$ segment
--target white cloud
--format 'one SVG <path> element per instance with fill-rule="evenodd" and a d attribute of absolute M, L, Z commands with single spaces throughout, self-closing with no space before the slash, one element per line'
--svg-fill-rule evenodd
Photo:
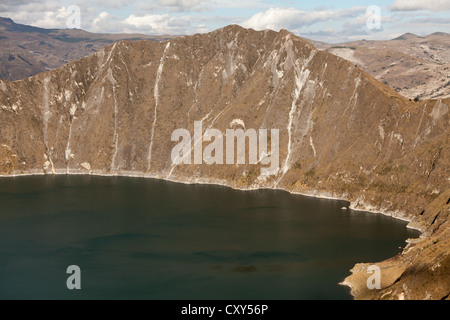
<path fill-rule="evenodd" d="M 101 12 L 98 16 L 94 18 L 92 24 L 92 29 L 91 27 L 92 32 L 103 33 L 107 33 L 109 32 L 114 33 L 121 32 L 123 27 L 121 24 L 120 18 L 117 17 L 108 13 L 109 12 Z"/>
<path fill-rule="evenodd" d="M 31 22 L 33 26 L 44 28 L 59 28 L 63 29 L 66 28 L 67 19 L 72 14 L 69 12 L 67 12 L 67 8 L 50 4 L 46 6 L 45 5 L 31 4 L 27 4 L 19 7 L 23 10 L 15 10 L 14 11 L 15 7 L 8 8 L 14 10 L 2 12 L 1 16 L 8 17 L 12 19 L 17 23 L 22 23 L 27 24 Z"/>
<path fill-rule="evenodd" d="M 208 1 L 206 0 L 158 0 L 159 4 L 162 6 L 170 8 L 173 11 L 202 11 L 203 9 L 202 3 L 203 4 L 208 3 Z"/>
<path fill-rule="evenodd" d="M 222 9 L 235 9 L 239 10 L 260 8 L 261 9 L 266 9 L 270 7 L 267 3 L 267 0 L 247 0 L 243 1 L 229 0 L 157 0 L 149 2 L 134 0 L 140 3 L 140 10 L 155 12 L 159 11 L 172 12 L 210 12 L 219 8 Z"/>
<path fill-rule="evenodd" d="M 307 12 L 293 8 L 271 8 L 266 11 L 257 13 L 247 20 L 242 23 L 243 26 L 258 30 L 271 29 L 277 31 L 281 29 L 298 30 L 302 27 L 309 26 L 322 21 L 339 20 L 346 18 L 357 16 L 367 9 L 364 7 L 353 7 L 345 10 L 332 10 Z"/>
<path fill-rule="evenodd" d="M 445 11 L 450 10 L 450 0 L 395 0 L 393 4 L 389 7 L 393 11 L 415 11 L 420 10 L 441 11 Z"/>
<path fill-rule="evenodd" d="M 124 32 L 138 32 L 150 34 L 190 34 L 210 31 L 204 24 L 196 24 L 191 16 L 177 16 L 166 14 L 147 14 L 142 16 L 138 16 L 132 13 L 129 17 L 122 21 L 122 23 L 125 28 Z"/>

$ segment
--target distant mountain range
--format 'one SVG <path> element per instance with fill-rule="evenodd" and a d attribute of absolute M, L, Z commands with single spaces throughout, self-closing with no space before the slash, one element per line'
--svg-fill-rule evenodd
<path fill-rule="evenodd" d="M 423 37 L 408 33 L 389 41 L 367 41 L 363 40 L 340 44 L 331 45 L 319 42 L 313 42 L 317 47 L 327 51 L 350 61 L 370 74 L 380 81 L 389 86 L 401 94 L 411 99 L 437 99 L 450 97 L 450 33 L 437 32 L 430 35 Z"/>
<path fill-rule="evenodd" d="M 89 55 L 95 52 L 105 46 L 120 40 L 151 40 L 158 41 L 171 39 L 174 36 L 151 36 L 140 34 L 97 34 L 75 29 L 46 29 L 15 23 L 12 19 L 0 17 L 0 79 L 14 81 L 35 75 L 41 72 L 51 70 L 59 67 L 67 63 Z"/>

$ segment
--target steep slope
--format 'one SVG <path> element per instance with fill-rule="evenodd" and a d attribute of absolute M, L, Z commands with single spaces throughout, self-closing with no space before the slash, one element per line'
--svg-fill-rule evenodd
<path fill-rule="evenodd" d="M 230 26 L 208 34 L 183 37 L 164 42 L 141 41 L 116 43 L 92 55 L 59 68 L 21 81 L 0 83 L 0 174 L 61 173 L 126 174 L 189 182 L 217 183 L 244 189 L 267 187 L 314 195 L 338 197 L 351 201 L 353 208 L 385 212 L 403 219 L 413 220 L 416 227 L 425 231 L 428 222 L 420 220 L 422 210 L 449 189 L 449 100 L 411 102 L 345 60 L 323 51 L 318 51 L 309 43 L 284 30 L 278 33 L 270 31 L 261 32 Z M 275 175 L 263 175 L 263 163 L 236 165 L 173 165 L 170 152 L 177 143 L 170 140 L 174 130 L 182 128 L 194 133 L 194 121 L 202 121 L 203 130 L 213 128 L 225 133 L 226 128 L 265 129 L 279 129 L 279 167 Z M 192 149 L 200 142 L 193 138 Z M 444 233 L 447 238 L 449 230 L 445 227 Z"/>

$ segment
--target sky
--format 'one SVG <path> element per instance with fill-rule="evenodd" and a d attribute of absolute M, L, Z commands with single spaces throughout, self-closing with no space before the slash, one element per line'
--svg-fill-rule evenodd
<path fill-rule="evenodd" d="M 208 32 L 231 24 L 235 24 L 258 30 L 271 29 L 276 31 L 287 29 L 297 35 L 315 40 L 334 43 L 365 39 L 370 40 L 379 40 L 392 39 L 408 32 L 420 35 L 427 35 L 438 31 L 450 33 L 450 0 L 358 0 L 338 1 L 324 0 L 308 1 L 278 0 L 153 0 L 149 1 L 139 0 L 67 0 L 60 1 L 46 0 L 2 0 L 0 4 L 0 16 L 10 18 L 19 23 L 45 28 L 78 28 L 97 33 L 140 33 L 154 35 L 166 34 L 175 35 L 182 35 Z"/>

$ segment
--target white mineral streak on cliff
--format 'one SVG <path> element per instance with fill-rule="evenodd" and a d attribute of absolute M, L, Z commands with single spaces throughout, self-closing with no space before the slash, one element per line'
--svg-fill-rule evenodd
<path fill-rule="evenodd" d="M 191 141 L 191 153 L 194 153 L 194 151 L 199 143 L 203 142 L 203 131 L 202 134 L 195 141 L 195 135 L 192 136 Z M 178 165 L 176 164 L 172 164 L 171 168 L 167 176 L 166 175 L 166 179 L 170 179 L 174 171 Z M 207 120 L 211 114 L 213 110 L 212 108 L 209 113 L 203 117 L 200 121 L 203 126 L 203 122 Z M 181 161 L 185 161 L 187 157 L 191 156 L 191 154 L 185 154 Z M 213 123 L 211 123 L 208 127 L 207 129 L 211 129 L 213 125 Z"/>
<path fill-rule="evenodd" d="M 80 166 L 84 169 L 88 171 L 92 170 L 91 169 L 91 167 L 90 163 L 84 162 L 85 163 L 81 163 Z"/>
<path fill-rule="evenodd" d="M 66 168 L 66 172 L 69 173 L 69 161 L 75 156 L 71 153 L 70 144 L 70 143 L 72 135 L 72 129 L 74 117 L 77 110 L 77 105 L 73 103 L 72 104 L 69 113 L 70 117 L 69 129 L 69 133 L 68 140 L 66 145 L 65 154 Z"/>
<path fill-rule="evenodd" d="M 416 137 L 413 146 L 414 149 L 416 147 L 418 142 L 419 142 L 421 138 L 421 134 L 420 131 L 422 126 L 423 120 L 426 114 L 425 109 L 422 109 L 422 114 L 421 118 L 417 127 L 417 130 L 415 135 Z"/>
<path fill-rule="evenodd" d="M 310 136 L 310 145 L 313 151 L 314 155 L 314 157 L 317 157 L 317 153 L 313 142 L 312 136 Z"/>
<path fill-rule="evenodd" d="M 246 129 L 246 127 L 244 121 L 241 119 L 235 119 L 229 124 L 230 128 L 232 128 L 236 126 L 241 126 L 245 131 Z"/>
<path fill-rule="evenodd" d="M 192 74 L 193 72 L 191 68 L 191 75 L 187 84 L 188 87 L 191 86 L 193 87 L 194 93 L 194 101 L 190 108 L 188 109 L 187 114 L 187 126 L 191 125 L 190 124 L 190 113 L 197 104 L 198 100 L 198 89 L 201 84 L 202 77 L 203 75 L 204 69 L 202 69 L 199 75 L 199 79 L 193 84 L 192 83 Z M 192 57 L 192 61 L 194 59 L 193 55 Z"/>
<path fill-rule="evenodd" d="M 168 42 L 165 48 L 162 56 L 160 60 L 160 64 L 158 68 L 155 82 L 154 91 L 154 98 L 155 102 L 154 113 L 154 117 L 153 121 L 151 135 L 151 139 L 148 154 L 148 167 L 147 171 L 149 171 L 151 167 L 152 154 L 152 150 L 154 141 L 155 127 L 157 119 L 157 111 L 159 103 L 159 84 L 163 70 L 165 57 L 170 46 L 170 42 Z"/>
<path fill-rule="evenodd" d="M 378 127 L 379 131 L 379 134 L 382 141 L 384 141 L 385 137 L 385 132 L 384 128 L 382 124 L 381 123 Z"/>
<path fill-rule="evenodd" d="M 187 124 L 189 127 L 190 121 L 190 113 L 192 109 L 196 106 L 197 102 L 197 95 L 195 87 L 194 88 L 194 94 L 195 96 L 194 101 L 190 108 L 188 109 L 186 117 L 187 119 Z"/>
<path fill-rule="evenodd" d="M 431 113 L 431 117 L 433 118 L 433 123 L 437 123 L 435 122 L 437 121 L 446 114 L 447 114 L 449 109 L 447 105 L 443 103 L 442 104 L 442 100 L 439 100 L 438 103 L 435 104 Z"/>
<path fill-rule="evenodd" d="M 103 60 L 103 63 L 101 67 L 102 70 L 105 67 L 106 63 L 110 62 L 112 55 L 112 54 L 114 51 L 116 47 L 117 43 L 116 41 L 111 49 L 108 55 L 108 56 L 104 62 Z M 102 56 L 103 59 L 104 55 L 104 53 Z"/>
<path fill-rule="evenodd" d="M 48 162 L 51 166 L 52 175 L 56 173 L 54 167 L 53 162 L 51 159 L 49 146 L 48 141 L 48 122 L 52 114 L 51 113 L 49 106 L 49 94 L 48 85 L 50 81 L 50 77 L 46 77 L 44 80 L 44 84 L 43 107 L 43 130 L 44 142 L 47 152 Z M 48 171 L 48 166 L 46 161 L 46 164 L 44 164 L 44 170 Z"/>
<path fill-rule="evenodd" d="M 290 167 L 290 160 L 292 149 L 292 135 L 293 128 L 294 116 L 297 110 L 297 103 L 301 93 L 308 79 L 310 74 L 310 70 L 306 69 L 316 52 L 317 51 L 313 50 L 310 55 L 310 57 L 303 61 L 303 63 L 298 60 L 297 59 L 294 66 L 295 80 L 295 86 L 293 94 L 293 99 L 291 107 L 289 114 L 289 119 L 287 128 L 288 132 L 288 143 L 287 154 L 282 170 L 282 174 L 276 183 L 277 186 Z"/>
<path fill-rule="evenodd" d="M 65 154 L 65 158 L 67 165 L 67 172 L 69 172 L 69 166 L 68 162 L 70 161 L 71 155 L 70 143 L 72 135 L 72 123 L 70 123 L 69 129 L 69 133 L 68 140 L 66 145 Z"/>
<path fill-rule="evenodd" d="M 279 51 L 273 50 L 269 55 L 267 59 L 264 63 L 264 68 L 270 68 L 272 83 L 274 89 L 270 95 L 269 102 L 266 108 L 265 116 L 262 122 L 261 127 L 267 127 L 267 115 L 269 115 L 269 110 L 274 107 L 275 99 L 274 99 L 278 94 L 285 75 L 291 70 L 294 64 L 295 57 L 294 48 L 294 44 L 289 34 L 285 39 L 286 39 L 285 43 L 280 47 Z M 284 61 L 280 64 L 283 69 L 280 73 L 278 69 L 278 66 L 280 59 L 284 52 L 286 52 L 286 56 Z M 260 106 L 265 103 L 265 98 L 263 103 L 261 100 L 259 107 Z"/>
<path fill-rule="evenodd" d="M 225 81 L 231 77 L 235 72 L 237 68 L 238 64 L 239 56 L 240 55 L 236 56 L 236 53 L 238 49 L 237 42 L 238 44 L 238 34 L 240 33 L 237 33 L 235 39 L 229 43 L 227 45 L 228 50 L 225 59 L 225 68 L 222 73 L 223 80 Z"/>
<path fill-rule="evenodd" d="M 120 49 L 119 47 L 119 58 L 124 66 L 127 73 L 128 80 L 129 80 L 131 84 L 132 81 L 128 67 L 124 60 L 123 61 L 122 55 L 123 55 L 121 50 Z"/>
<path fill-rule="evenodd" d="M 117 129 L 118 129 L 118 115 L 119 111 L 118 106 L 116 94 L 116 86 L 117 82 L 114 77 L 112 73 L 112 69 L 108 67 L 108 72 L 106 77 L 107 77 L 111 84 L 113 92 L 114 106 L 114 131 L 113 140 L 114 152 L 111 163 L 111 168 L 110 166 L 111 171 L 115 169 L 116 165 L 116 161 L 118 149 L 118 141 L 119 137 Z"/>
<path fill-rule="evenodd" d="M 71 158 L 73 155 L 71 154 L 70 143 L 72 135 L 72 121 L 74 120 L 70 120 L 69 131 L 68 141 L 67 142 L 65 152 L 66 170 L 67 173 L 69 173 L 69 162 Z"/>
<path fill-rule="evenodd" d="M 361 83 L 361 75 L 359 75 L 354 81 L 354 89 L 353 93 L 345 110 L 343 114 L 346 115 L 348 114 L 348 121 L 350 122 L 354 121 L 355 111 L 354 113 L 355 110 L 358 106 L 358 95 L 359 87 Z M 349 75 L 347 79 L 351 78 L 350 74 L 351 70 L 349 67 Z"/>
<path fill-rule="evenodd" d="M 97 70 L 95 71 L 98 71 L 102 69 L 103 62 L 105 53 L 105 49 L 103 47 L 102 49 L 96 52 L 95 55 L 97 58 Z"/>
<path fill-rule="evenodd" d="M 277 67 L 279 62 L 280 56 L 280 55 L 277 50 L 273 50 L 271 54 L 269 59 L 271 59 L 271 65 L 272 81 L 272 85 L 275 87 L 277 87 L 279 83 L 279 79 L 283 77 L 284 76 L 284 72 L 283 71 L 279 71 Z"/>
<path fill-rule="evenodd" d="M 353 107 L 357 106 L 358 94 L 358 89 L 361 82 L 361 75 L 359 75 L 358 78 L 355 79 L 354 84 L 354 91 L 351 98 L 350 97 L 350 102 L 353 102 Z M 350 79 L 350 76 L 349 77 Z"/>
<path fill-rule="evenodd" d="M 44 143 L 47 150 L 49 149 L 48 146 L 48 123 L 49 119 L 51 116 L 51 112 L 49 108 L 49 101 L 48 84 L 50 81 L 50 77 L 46 77 L 44 80 L 44 84 L 43 107 L 43 131 Z"/>
<path fill-rule="evenodd" d="M 51 165 L 51 170 L 53 175 L 55 175 L 55 170 L 53 162 L 50 157 L 49 160 L 49 161 Z"/>

